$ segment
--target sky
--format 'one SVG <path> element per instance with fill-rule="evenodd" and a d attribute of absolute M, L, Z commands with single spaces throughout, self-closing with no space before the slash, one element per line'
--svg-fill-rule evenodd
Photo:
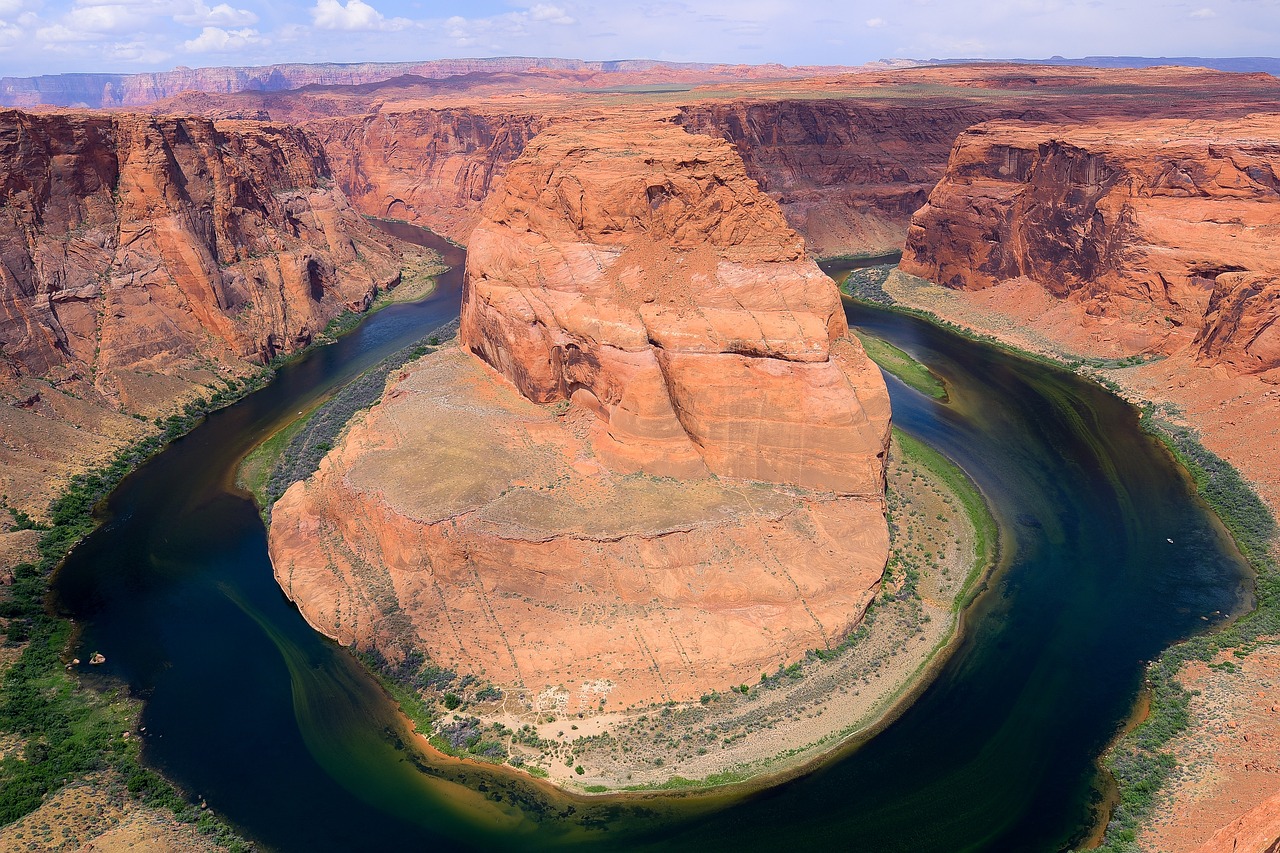
<path fill-rule="evenodd" d="M 73 71 L 129 72 L 215 65 L 256 65 L 283 62 L 399 61 L 510 55 L 800 65 L 857 65 L 880 58 L 1043 58 L 1055 55 L 1262 56 L 1280 54 L 1280 0 L 801 0 L 652 0 L 648 2 L 581 0 L 121 0 L 0 0 L 0 75 L 22 76 Z"/>

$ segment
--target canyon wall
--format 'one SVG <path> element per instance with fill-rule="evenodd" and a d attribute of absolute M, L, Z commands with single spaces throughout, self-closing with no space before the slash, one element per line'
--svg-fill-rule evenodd
<path fill-rule="evenodd" d="M 943 174 L 952 145 L 963 129 L 1001 114 L 1000 110 L 972 105 L 877 106 L 863 102 L 826 99 L 707 103 L 682 107 L 678 121 L 691 131 L 721 137 L 734 144 L 745 161 L 747 172 L 782 208 L 790 225 L 805 236 L 810 251 L 822 255 L 850 252 L 888 253 L 901 249 L 911 217 Z"/>
<path fill-rule="evenodd" d="M 655 117 L 668 116 L 692 132 L 716 136 L 735 144 L 749 174 L 780 206 L 790 226 L 805 236 L 810 251 L 820 255 L 853 252 L 892 252 L 901 248 L 911 216 L 943 173 L 951 145 L 963 128 L 1002 113 L 986 107 L 881 108 L 837 100 L 704 103 L 673 111 L 662 108 L 646 110 Z M 579 115 L 531 110 L 509 112 L 464 106 L 435 109 L 385 108 L 369 114 L 308 119 L 304 112 L 316 104 L 270 105 L 264 106 L 273 118 L 299 119 L 321 139 L 339 181 L 353 202 L 368 214 L 408 219 L 464 243 L 478 220 L 480 204 L 535 133 L 557 122 L 579 120 Z M 629 108 L 622 116 L 646 111 Z"/>
<path fill-rule="evenodd" d="M 466 107 L 438 109 L 383 110 L 366 115 L 308 121 L 305 126 L 320 139 L 337 178 L 353 203 L 368 215 L 409 220 L 464 244 L 479 218 L 480 204 L 532 137 L 547 124 L 547 119 L 537 113 L 491 114 Z"/>
<path fill-rule="evenodd" d="M 1103 121 L 1084 126 L 991 121 L 961 134 L 944 176 L 911 223 L 901 269 L 951 288 L 979 290 L 1012 280 L 1032 281 L 1053 297 L 1079 306 L 1085 315 L 1124 326 L 1131 347 L 1166 354 L 1192 343 L 1202 359 L 1253 374 L 1280 366 L 1280 333 L 1275 326 L 1277 277 L 1280 267 L 1274 248 L 1280 233 L 1280 116 L 1256 115 L 1229 121 Z"/>
<path fill-rule="evenodd" d="M 802 241 L 750 179 L 730 146 L 661 121 L 601 119 L 556 124 L 530 142 L 486 204 L 470 244 L 461 336 L 464 345 L 410 364 L 306 481 L 294 484 L 273 508 L 269 542 L 277 579 L 313 626 L 343 643 L 376 650 L 393 661 L 419 650 L 435 663 L 489 679 L 528 708 L 584 714 L 696 697 L 775 670 L 853 629 L 878 588 L 888 549 L 883 496 L 890 405 L 882 377 L 848 333 L 836 288 L 804 254 Z"/>
<path fill-rule="evenodd" d="M 74 73 L 19 77 L 0 77 L 0 106 L 29 107 L 39 105 L 115 108 L 143 106 L 187 92 L 230 94 L 245 91 L 274 92 L 310 86 L 363 86 L 403 77 L 433 80 L 472 75 L 519 75 L 576 76 L 579 83 L 603 85 L 665 80 L 694 82 L 781 79 L 835 72 L 840 68 L 790 68 L 779 65 L 734 65 L 633 60 L 590 61 L 558 58 L 520 57 L 498 57 L 429 60 L 416 62 L 314 63 L 287 63 L 262 66 L 179 67 L 169 71 L 126 74 L 98 73 Z"/>
<path fill-rule="evenodd" d="M 5 110 L 0 117 L 0 391 L 12 404 L 0 420 L 7 457 L 0 485 L 10 497 L 46 495 L 52 482 L 94 446 L 89 432 L 109 440 L 137 432 L 130 416 L 159 415 L 192 390 L 302 346 L 343 310 L 364 310 L 378 290 L 398 282 L 400 263 L 392 240 L 366 223 L 332 182 L 321 147 L 306 133 L 286 126 L 189 118 L 90 114 L 30 114 Z M 66 443 L 59 431 L 77 426 L 85 433 Z"/>

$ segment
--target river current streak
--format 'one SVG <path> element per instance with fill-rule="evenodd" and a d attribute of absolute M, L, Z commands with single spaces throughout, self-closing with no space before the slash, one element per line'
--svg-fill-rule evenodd
<path fill-rule="evenodd" d="M 1097 780 L 1094 761 L 1133 703 L 1145 660 L 1247 602 L 1247 570 L 1223 532 L 1158 443 L 1142 432 L 1133 409 L 1093 384 L 901 314 L 848 304 L 849 320 L 912 354 L 946 380 L 951 403 L 940 405 L 888 377 L 896 424 L 952 457 L 980 484 L 1000 524 L 1005 563 L 970 610 L 958 650 L 914 704 L 878 737 L 801 778 L 757 792 L 582 802 L 518 778 L 422 757 L 382 692 L 346 652 L 312 632 L 276 586 L 266 554 L 265 530 L 251 501 L 232 486 L 236 462 L 256 443 L 323 394 L 458 314 L 464 253 L 409 226 L 387 224 L 389 231 L 442 249 L 454 268 L 425 302 L 384 308 L 335 345 L 318 348 L 285 366 L 271 386 L 220 412 L 127 478 L 106 504 L 105 524 L 74 551 L 55 582 L 60 605 L 83 625 L 81 658 L 96 649 L 108 657 L 101 677 L 121 680 L 145 700 L 146 759 L 267 848 L 285 851 L 530 847 L 574 843 L 622 848 L 764 849 L 816 842 L 873 851 L 1058 850 L 1082 836 L 1090 821 Z"/>

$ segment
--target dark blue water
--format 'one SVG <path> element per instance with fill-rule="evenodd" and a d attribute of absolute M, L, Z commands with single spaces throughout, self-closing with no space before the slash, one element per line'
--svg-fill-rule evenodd
<path fill-rule="evenodd" d="M 108 658 L 103 670 L 145 698 L 146 758 L 256 841 L 277 850 L 315 851 L 522 848 L 574 843 L 615 848 L 735 850 L 817 845 L 872 851 L 1057 850 L 1082 837 L 1092 823 L 1098 781 L 1094 761 L 1133 705 L 1144 662 L 1181 637 L 1204 629 L 1248 600 L 1245 566 L 1162 448 L 1140 430 L 1134 410 L 1071 374 L 999 352 L 915 319 L 876 309 L 849 306 L 850 321 L 912 353 L 947 381 L 951 401 L 943 406 L 889 379 L 896 424 L 948 454 L 980 484 L 999 520 L 1006 563 L 971 609 L 960 647 L 919 699 L 877 738 L 803 777 L 762 791 L 581 801 L 522 778 L 450 762 L 430 761 L 406 745 L 406 729 L 379 689 L 343 650 L 314 634 L 276 588 L 266 553 L 265 532 L 253 505 L 230 484 L 244 452 L 318 397 L 457 314 L 462 255 L 449 247 L 455 269 L 424 304 L 390 307 L 368 319 L 356 332 L 285 367 L 272 385 L 212 417 L 127 479 L 108 501 L 105 524 L 73 553 L 56 582 L 63 606 L 84 625 L 83 653 L 100 649 Z"/>

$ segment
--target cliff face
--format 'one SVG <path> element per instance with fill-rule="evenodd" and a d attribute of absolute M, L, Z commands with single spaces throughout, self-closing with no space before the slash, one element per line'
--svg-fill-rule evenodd
<path fill-rule="evenodd" d="M 368 214 L 409 220 L 464 243 L 478 220 L 480 205 L 509 165 L 547 121 L 535 114 L 505 114 L 489 115 L 465 108 L 436 110 L 381 111 L 368 115 L 310 122 L 306 125 L 322 142 L 337 177 L 355 205 Z"/>
<path fill-rule="evenodd" d="M 0 389 L 25 415 L 3 427 L 10 449 L 26 447 L 39 458 L 49 422 L 93 420 L 64 410 L 67 401 L 54 402 L 60 392 L 74 394 L 78 404 L 105 409 L 100 419 L 119 413 L 157 414 L 189 391 L 246 360 L 260 362 L 303 345 L 342 310 L 366 308 L 376 289 L 396 283 L 400 264 L 390 240 L 365 223 L 333 185 L 322 152 L 309 136 L 295 129 L 268 124 L 120 115 L 60 114 L 32 115 L 0 111 L 0 318 L 4 373 Z M 6 480 L 18 466 L 6 466 Z"/>
<path fill-rule="evenodd" d="M 1252 373 L 1280 366 L 1280 350 L 1274 330 L 1276 277 L 1280 267 L 1273 249 L 1280 224 L 1280 143 L 1275 142 L 1280 117 L 1254 116 L 1235 121 L 1110 121 L 1082 127 L 994 121 L 965 131 L 957 142 L 946 173 L 911 223 L 902 269 L 952 288 L 977 290 L 1016 278 L 1033 281 L 1057 298 L 1079 303 L 1087 314 L 1137 326 L 1144 330 L 1150 350 L 1169 352 L 1193 341 L 1203 358 Z"/>
<path fill-rule="evenodd" d="M 810 250 L 823 255 L 854 251 L 890 252 L 901 248 L 911 214 L 920 207 L 943 172 L 953 140 L 964 128 L 998 114 L 994 109 L 975 107 L 880 108 L 837 100 L 710 103 L 682 107 L 675 120 L 691 132 L 719 137 L 734 144 L 745 162 L 748 175 L 778 203 L 789 225 L 805 237 Z M 364 115 L 315 118 L 304 124 L 322 140 L 336 176 L 354 203 L 368 214 L 409 219 L 465 243 L 479 219 L 481 203 L 535 134 L 556 122 L 578 119 L 551 111 L 507 112 L 461 106 L 441 109 L 383 109 Z M 288 105 L 267 106 L 273 116 L 303 117 L 320 105 L 315 99 L 291 98 Z M 670 111 L 656 107 L 648 112 L 658 117 Z"/>
<path fill-rule="evenodd" d="M 942 175 L 954 140 L 965 128 L 998 115 L 992 107 L 919 105 L 884 107 L 849 101 L 813 99 L 755 102 L 708 103 L 682 108 L 679 122 L 691 131 L 721 137 L 734 144 L 744 159 L 748 174 L 778 202 L 791 226 L 804 235 L 811 250 L 823 255 L 848 251 L 889 252 L 901 249 L 910 219 Z"/>
<path fill-rule="evenodd" d="M 888 548 L 882 501 L 889 412 L 884 381 L 847 332 L 837 294 L 727 144 L 662 123 L 603 121 L 559 124 L 532 140 L 489 202 L 471 241 L 461 335 L 465 348 L 433 356 L 409 368 L 307 481 L 295 484 L 274 507 L 269 546 L 278 580 L 313 626 L 342 642 L 375 647 L 394 660 L 413 648 L 464 672 L 481 673 L 533 707 L 586 713 L 669 699 L 685 700 L 772 669 L 834 640 L 854 626 L 876 591 Z"/>
<path fill-rule="evenodd" d="M 617 470 L 638 470 L 661 476 L 724 476 L 789 483 L 845 493 L 878 494 L 883 490 L 884 429 L 874 427 L 857 389 L 874 388 L 870 418 L 885 418 L 888 408 L 863 354 L 849 341 L 841 302 L 772 203 L 760 193 L 729 146 L 649 121 L 602 132 L 603 119 L 581 131 L 556 128 L 542 135 L 510 169 L 500 194 L 485 206 L 485 220 L 473 231 L 461 330 L 462 343 L 508 378 L 529 399 L 542 403 L 576 397 L 601 414 L 595 448 Z"/>

